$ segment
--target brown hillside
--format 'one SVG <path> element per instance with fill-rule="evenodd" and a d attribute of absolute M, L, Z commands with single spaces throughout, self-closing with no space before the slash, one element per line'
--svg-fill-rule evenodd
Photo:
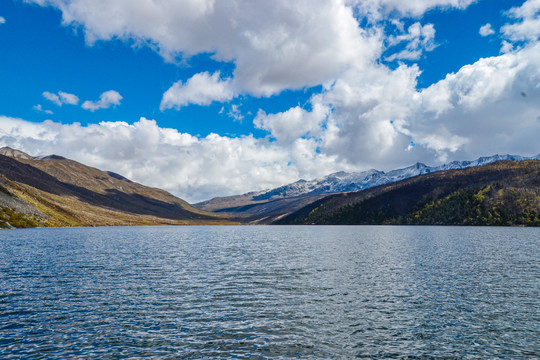
<path fill-rule="evenodd" d="M 14 195 L 49 216 L 48 222 L 53 226 L 118 225 L 179 224 L 220 223 L 225 221 L 225 217 L 213 214 L 194 208 L 186 202 L 165 191 L 135 183 L 117 174 L 99 170 L 59 156 L 50 156 L 42 158 L 34 158 L 17 150 L 2 148 L 0 152 L 0 174 L 5 187 Z"/>

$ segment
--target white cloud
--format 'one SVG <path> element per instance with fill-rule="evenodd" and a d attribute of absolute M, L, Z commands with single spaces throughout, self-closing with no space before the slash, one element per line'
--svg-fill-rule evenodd
<path fill-rule="evenodd" d="M 416 15 L 420 15 L 424 13 L 429 10 L 433 9 L 437 7 L 450 8 L 465 9 L 470 5 L 476 2 L 478 0 L 410 0 L 406 1 L 398 0 L 385 0 L 380 1 L 387 6 L 397 9 L 402 12 Z"/>
<path fill-rule="evenodd" d="M 419 100 L 419 95 L 416 91 L 416 79 L 420 73 L 416 66 L 401 66 L 393 71 L 381 65 L 369 71 L 352 70 L 326 90 L 312 99 L 314 110 L 319 105 L 332 110 L 321 124 L 320 151 L 347 161 L 362 169 L 371 168 L 387 169 L 418 161 L 418 159 L 429 159 L 428 155 L 423 155 L 405 151 L 411 143 L 411 135 L 398 130 L 397 123 L 406 121 L 412 113 L 413 107 Z"/>
<path fill-rule="evenodd" d="M 540 134 L 540 43 L 516 52 L 479 60 L 420 92 L 416 91 L 416 79 L 419 72 L 412 67 L 402 67 L 393 72 L 381 67 L 378 74 L 371 74 L 375 79 L 366 78 L 364 73 L 353 73 L 338 82 L 314 100 L 333 108 L 332 116 L 328 120 L 321 137 L 323 141 L 321 151 L 328 155 L 335 155 L 360 167 L 372 166 L 378 168 L 387 164 L 402 163 L 412 163 L 414 159 L 430 163 L 444 161 L 448 159 L 472 159 L 479 156 L 500 153 L 534 154 L 539 152 L 538 141 Z M 411 140 L 417 145 L 409 152 L 404 152 Z"/>
<path fill-rule="evenodd" d="M 208 105 L 215 101 L 224 102 L 231 100 L 235 97 L 235 90 L 231 79 L 221 79 L 221 75 L 219 71 L 211 75 L 207 72 L 196 74 L 189 79 L 185 84 L 180 81 L 177 82 L 163 94 L 160 109 L 162 110 L 174 108 L 179 109 L 190 104 L 203 105 Z"/>
<path fill-rule="evenodd" d="M 508 15 L 512 18 L 517 20 L 517 22 L 512 24 L 508 24 L 502 27 L 501 31 L 508 40 L 515 41 L 536 41 L 540 36 L 540 0 L 527 0 L 519 7 L 515 7 L 508 11 Z"/>
<path fill-rule="evenodd" d="M 504 54 L 504 53 L 508 53 L 513 51 L 514 50 L 514 46 L 513 43 L 503 40 L 502 43 L 501 47 L 500 52 Z"/>
<path fill-rule="evenodd" d="M 54 113 L 50 110 L 47 110 L 43 109 L 41 104 L 38 104 L 34 106 L 33 109 L 39 112 L 43 112 L 47 114 L 51 115 Z"/>
<path fill-rule="evenodd" d="M 409 126 L 425 134 L 428 129 L 432 132 L 437 129 L 433 125 L 442 124 L 448 132 L 446 137 L 457 136 L 463 140 L 459 150 L 472 157 L 499 152 L 525 154 L 533 154 L 539 151 L 537 138 L 540 138 L 540 124 L 536 119 L 540 113 L 540 43 L 516 52 L 504 54 L 500 56 L 482 59 L 471 65 L 464 66 L 458 73 L 448 75 L 445 79 L 423 91 L 421 111 L 414 117 Z M 448 148 L 448 154 L 459 149 Z M 522 93 L 528 94 L 523 98 Z"/>
<path fill-rule="evenodd" d="M 59 96 L 56 94 L 46 91 L 42 93 L 43 97 L 48 100 L 61 107 L 62 103 Z"/>
<path fill-rule="evenodd" d="M 234 105 L 231 105 L 231 108 L 227 114 L 229 117 L 236 121 L 241 122 L 243 121 L 244 117 L 242 114 L 242 112 L 240 110 L 240 106 L 236 104 L 232 104 Z"/>
<path fill-rule="evenodd" d="M 60 90 L 57 94 L 46 91 L 42 93 L 43 97 L 48 100 L 59 106 L 61 106 L 64 104 L 77 105 L 79 101 L 79 98 L 75 95 L 61 91 Z"/>
<path fill-rule="evenodd" d="M 352 68 L 366 66 L 378 60 L 384 49 L 384 33 L 382 25 L 376 22 L 388 14 L 397 12 L 404 16 L 421 16 L 424 12 L 436 8 L 451 8 L 464 9 L 476 0 L 295 0 L 252 1 L 248 0 L 164 0 L 158 1 L 136 0 L 27 0 L 43 6 L 53 6 L 61 11 L 64 24 L 82 27 L 89 45 L 101 40 L 120 39 L 150 46 L 161 54 L 167 61 L 175 61 L 178 57 L 187 58 L 200 53 L 211 54 L 216 60 L 234 63 L 235 68 L 232 79 L 237 93 L 259 96 L 270 96 L 287 89 L 299 89 L 333 82 Z M 429 28 L 422 27 L 423 37 L 419 44 L 396 56 L 400 58 L 417 59 L 420 55 L 420 50 L 428 50 L 431 45 L 421 43 L 430 40 Z M 358 22 L 364 18 L 375 21 L 374 26 L 363 29 Z M 178 90 L 182 84 L 176 83 L 170 90 Z"/>
<path fill-rule="evenodd" d="M 88 42 L 118 38 L 147 44 L 158 51 L 166 59 L 172 61 L 178 56 L 188 57 L 200 53 L 211 53 L 215 59 L 235 63 L 234 80 L 239 91 L 257 95 L 269 96 L 285 89 L 313 86 L 335 79 L 341 72 L 352 64 L 377 58 L 381 50 L 380 35 L 377 31 L 366 31 L 360 28 L 351 7 L 346 5 L 343 0 L 276 0 L 271 2 L 244 0 L 211 0 L 189 1 L 165 0 L 154 2 L 143 0 L 124 1 L 96 0 L 32 0 L 36 4 L 54 6 L 62 11 L 64 24 L 82 25 Z"/>
<path fill-rule="evenodd" d="M 347 2 L 354 4 L 359 7 L 364 11 L 368 13 L 373 17 L 377 17 L 397 11 L 403 16 L 408 16 L 419 17 L 428 11 L 437 8 L 449 8 L 464 9 L 478 0 L 394 0 L 350 0 Z"/>
<path fill-rule="evenodd" d="M 495 34 L 495 32 L 493 29 L 491 24 L 489 23 L 486 24 L 480 27 L 479 34 L 484 37 L 486 37 Z"/>
<path fill-rule="evenodd" d="M 311 100 L 313 109 L 332 109 L 326 112 L 308 111 L 296 107 L 278 114 L 258 114 L 254 125 L 270 132 L 277 143 L 286 144 L 300 138 L 306 138 L 318 145 L 319 152 L 361 169 L 376 168 L 385 170 L 421 161 L 430 164 L 451 160 L 473 159 L 480 156 L 502 153 L 531 155 L 539 153 L 540 122 L 540 43 L 508 54 L 479 60 L 422 91 L 417 90 L 416 80 L 420 72 L 416 66 L 401 66 L 393 71 L 381 65 L 368 72 L 352 70 Z"/>
<path fill-rule="evenodd" d="M 93 111 L 91 112 L 101 109 L 106 109 L 116 105 L 120 105 L 120 103 L 123 98 L 118 92 L 113 90 L 110 90 L 105 92 L 100 95 L 100 99 L 97 101 L 86 101 L 82 104 L 82 108 L 86 110 Z"/>
<path fill-rule="evenodd" d="M 62 103 L 67 104 L 73 105 L 77 105 L 79 101 L 79 99 L 76 95 L 67 93 L 62 91 L 59 91 L 58 94 Z"/>
<path fill-rule="evenodd" d="M 395 36 L 390 36 L 387 40 L 390 47 L 392 47 L 402 43 L 407 43 L 404 49 L 399 52 L 386 57 L 387 62 L 401 59 L 408 60 L 419 60 L 424 51 L 433 51 L 436 47 L 435 40 L 435 29 L 433 24 L 427 24 L 423 26 L 417 22 L 408 27 L 407 33 Z M 394 24 L 400 29 L 404 26 L 399 22 Z"/>
<path fill-rule="evenodd" d="M 316 138 L 320 136 L 321 126 L 329 114 L 330 110 L 329 108 L 320 104 L 315 104 L 313 110 L 309 112 L 299 107 L 295 107 L 281 113 L 275 114 L 267 114 L 261 109 L 254 120 L 254 124 L 256 128 L 267 130 L 271 135 L 274 138 L 280 143 L 290 144 L 299 138 L 306 137 Z"/>
<path fill-rule="evenodd" d="M 427 88 L 423 93 L 425 95 L 424 104 L 426 110 L 431 111 L 439 115 L 453 108 L 470 109 L 476 108 L 483 105 L 485 101 L 491 101 L 501 96 L 514 80 L 517 74 L 526 66 L 526 62 L 518 62 L 516 56 L 509 54 L 505 56 L 494 57 L 482 59 L 472 65 L 464 66 L 457 74 L 450 74 L 443 80 Z"/>
<path fill-rule="evenodd" d="M 257 139 L 252 136 L 230 137 L 213 134 L 200 138 L 171 129 L 160 128 L 155 121 L 143 119 L 131 125 L 124 122 L 107 122 L 85 126 L 79 124 L 65 125 L 49 121 L 38 124 L 11 118 L 0 117 L 0 144 L 14 147 L 33 154 L 56 153 L 96 167 L 121 173 L 141 183 L 164 188 L 191 201 L 273 187 L 302 178 L 312 178 L 340 170 L 361 170 L 371 168 L 386 170 L 420 161 L 434 165 L 443 161 L 473 159 L 479 156 L 501 153 L 532 155 L 539 152 L 538 143 L 540 135 L 540 43 L 498 56 L 479 60 L 425 89 L 418 92 L 416 81 L 420 73 L 419 67 L 402 65 L 394 70 L 378 64 L 367 72 L 362 68 L 352 69 L 336 82 L 327 85 L 321 93 L 313 96 L 309 108 L 294 107 L 278 114 L 258 113 L 254 126 L 269 132 L 267 138 Z"/>
<path fill-rule="evenodd" d="M 137 181 L 167 189 L 192 201 L 280 185 L 301 178 L 311 178 L 339 170 L 377 168 L 385 170 L 421 161 L 431 164 L 446 160 L 465 159 L 502 152 L 529 155 L 539 152 L 537 145 L 540 133 L 540 45 L 535 43 L 539 27 L 535 27 L 538 0 L 530 0 L 510 12 L 516 22 L 500 29 L 506 40 L 502 55 L 479 60 L 423 90 L 417 90 L 417 80 L 422 70 L 415 65 L 404 65 L 391 69 L 379 63 L 381 56 L 390 52 L 389 60 L 417 59 L 436 46 L 434 25 L 417 22 L 406 29 L 399 16 L 421 16 L 424 12 L 437 7 L 467 8 L 474 0 L 277 0 L 270 2 L 242 0 L 201 1 L 33 0 L 41 5 L 51 5 L 60 9 L 65 23 L 83 26 L 88 42 L 117 38 L 149 45 L 169 60 L 208 52 L 217 60 L 233 63 L 235 67 L 232 77 L 223 79 L 220 73 L 201 73 L 184 82 L 177 82 L 163 95 L 161 109 L 178 108 L 191 104 L 207 105 L 215 101 L 226 102 L 244 93 L 260 96 L 275 94 L 284 89 L 293 89 L 322 84 L 322 91 L 312 97 L 309 106 L 292 108 L 275 114 L 259 112 L 254 121 L 255 127 L 269 132 L 266 138 L 218 136 L 214 134 L 201 138 L 158 127 L 154 121 L 143 119 L 133 124 L 113 122 L 85 126 L 51 123 L 33 124 L 14 119 L 0 122 L 0 142 L 33 153 L 58 153 L 91 165 L 125 174 Z M 399 34 L 388 38 L 382 30 L 389 13 Z M 103 99 L 97 102 L 84 102 L 83 107 L 96 110 L 108 102 Z M 368 30 L 360 28 L 359 18 L 369 21 Z"/>
<path fill-rule="evenodd" d="M 10 146 L 35 155 L 58 154 L 104 170 L 112 170 L 141 183 L 166 189 L 192 202 L 220 195 L 230 195 L 263 188 L 270 188 L 294 181 L 301 177 L 313 178 L 340 169 L 348 169 L 347 164 L 341 163 L 334 158 L 315 152 L 316 144 L 308 140 L 301 139 L 286 147 L 280 146 L 265 139 L 256 139 L 251 136 L 232 138 L 211 134 L 201 139 L 175 130 L 158 127 L 155 121 L 143 118 L 131 125 L 124 122 L 105 122 L 83 126 L 79 124 L 64 125 L 50 121 L 36 123 L 0 116 L 0 146 Z"/>
<path fill-rule="evenodd" d="M 0 17 L 0 25 L 3 24 L 7 23 L 6 22 L 5 18 L 1 16 Z"/>

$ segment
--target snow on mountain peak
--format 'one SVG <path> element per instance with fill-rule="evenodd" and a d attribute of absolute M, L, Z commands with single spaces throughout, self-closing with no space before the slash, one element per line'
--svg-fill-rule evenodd
<path fill-rule="evenodd" d="M 361 172 L 354 172 L 350 173 L 342 171 L 331 174 L 324 177 L 312 180 L 299 180 L 297 182 L 259 193 L 252 198 L 255 200 L 268 200 L 288 197 L 356 191 L 362 190 L 394 182 L 429 173 L 440 171 L 466 168 L 484 165 L 499 161 L 540 160 L 540 154 L 531 157 L 527 157 L 512 155 L 499 155 L 498 154 L 488 157 L 481 157 L 473 161 L 453 161 L 439 166 L 431 167 L 419 162 L 411 166 L 386 172 L 373 169 Z"/>

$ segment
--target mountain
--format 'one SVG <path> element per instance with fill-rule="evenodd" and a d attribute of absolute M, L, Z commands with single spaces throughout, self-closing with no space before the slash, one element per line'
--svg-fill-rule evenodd
<path fill-rule="evenodd" d="M 33 157 L 23 152 L 9 148 L 1 148 L 0 153 L 0 227 L 69 226 L 153 225 L 163 225 L 230 223 L 226 217 L 200 210 L 167 192 L 156 188 L 149 187 L 133 182 L 118 174 L 102 171 L 56 155 Z"/>
<path fill-rule="evenodd" d="M 540 161 L 535 160 L 527 161 L 502 161 L 474 167 L 430 173 L 362 191 L 330 195 L 278 220 L 276 224 L 391 224 L 490 225 L 521 225 L 540 226 Z"/>
<path fill-rule="evenodd" d="M 488 157 L 482 157 L 473 161 L 456 161 L 433 167 L 420 163 L 404 168 L 385 172 L 372 169 L 367 171 L 350 173 L 344 172 L 338 172 L 325 177 L 309 181 L 302 180 L 273 189 L 254 192 L 236 196 L 220 197 L 193 205 L 203 210 L 226 213 L 235 215 L 247 221 L 268 223 L 277 220 L 285 214 L 295 211 L 306 205 L 323 197 L 328 194 L 359 191 L 425 174 L 448 170 L 462 169 L 484 165 L 500 161 L 512 161 L 535 160 L 540 159 L 540 154 L 532 157 L 525 157 L 513 155 L 496 155 Z"/>
<path fill-rule="evenodd" d="M 99 170 L 56 155 L 34 157 L 12 148 L 1 148 L 0 153 L 0 227 L 141 225 L 180 224 L 281 223 L 342 223 L 335 219 L 321 214 L 320 218 L 306 218 L 305 209 L 313 209 L 333 198 L 333 194 L 370 194 L 403 182 L 425 177 L 440 176 L 445 181 L 433 182 L 442 189 L 451 172 L 478 168 L 503 161 L 511 163 L 530 163 L 523 157 L 506 155 L 481 158 L 475 161 L 454 162 L 436 167 L 430 167 L 420 163 L 406 168 L 385 172 L 374 170 L 356 173 L 339 172 L 320 179 L 309 181 L 303 180 L 274 189 L 250 193 L 238 196 L 217 198 L 193 206 L 165 191 L 135 183 L 118 174 Z M 466 196 L 483 196 L 490 201 L 501 196 L 511 198 L 503 184 L 490 187 L 490 191 L 482 195 L 477 188 L 463 187 L 467 191 L 477 191 Z M 370 213 L 373 222 L 400 223 L 414 223 L 409 213 L 397 213 L 387 218 L 375 217 Z M 508 180 L 518 194 L 535 193 L 535 187 L 528 184 L 522 188 Z M 536 213 L 535 202 L 524 195 L 520 200 L 535 205 L 528 209 L 529 213 Z M 425 199 L 411 198 L 413 206 L 420 206 Z M 347 205 L 353 199 L 361 195 L 346 195 Z M 347 213 L 341 219 L 359 218 Z M 526 222 L 512 218 L 506 222 L 517 223 Z M 439 199 L 423 194 L 434 201 Z M 493 171 L 492 178 L 497 179 L 497 174 Z M 430 212 L 423 209 L 422 216 Z M 452 191 L 462 191 L 454 186 Z M 522 209 L 515 203 L 514 209 Z M 476 183 L 472 177 L 469 182 Z M 454 196 L 450 193 L 444 196 Z"/>

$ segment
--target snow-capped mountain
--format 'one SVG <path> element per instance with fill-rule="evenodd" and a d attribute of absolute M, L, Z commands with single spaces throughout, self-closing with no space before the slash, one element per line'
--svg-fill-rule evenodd
<path fill-rule="evenodd" d="M 266 190 L 250 194 L 255 201 L 294 197 L 306 195 L 324 194 L 355 191 L 362 190 L 377 186 L 402 180 L 424 174 L 429 173 L 446 170 L 460 169 L 484 165 L 499 161 L 540 160 L 540 154 L 532 157 L 527 157 L 512 155 L 496 155 L 488 157 L 482 157 L 473 161 L 455 161 L 438 166 L 432 167 L 420 163 L 404 168 L 385 172 L 372 169 L 364 172 L 352 172 L 354 173 L 340 172 L 334 173 L 322 178 L 316 179 L 310 181 L 302 180 L 270 190 Z"/>

